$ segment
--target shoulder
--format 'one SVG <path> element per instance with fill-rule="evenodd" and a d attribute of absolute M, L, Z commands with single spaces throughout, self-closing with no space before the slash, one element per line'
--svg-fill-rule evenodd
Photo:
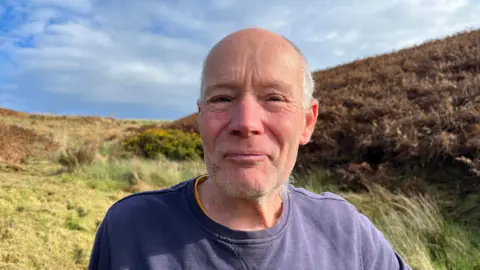
<path fill-rule="evenodd" d="M 372 230 L 376 230 L 375 225 L 370 221 L 368 217 L 358 211 L 354 205 L 341 195 L 330 192 L 314 193 L 303 188 L 291 187 L 291 193 L 292 203 L 297 216 L 311 221 L 318 226 L 318 230 L 328 230 L 328 234 L 334 237 L 346 237 L 352 240 L 354 239 L 360 243 L 363 234 L 370 234 Z"/>
<path fill-rule="evenodd" d="M 141 216 L 144 217 L 150 213 L 163 214 L 161 213 L 173 208 L 170 206 L 174 205 L 179 206 L 184 198 L 185 194 L 184 192 L 188 185 L 194 179 L 189 179 L 167 188 L 156 190 L 146 191 L 134 193 L 123 198 L 115 202 L 108 209 L 105 218 L 111 221 L 115 220 L 119 221 L 123 219 L 134 219 Z"/>
<path fill-rule="evenodd" d="M 374 225 L 365 214 L 359 212 L 355 205 L 354 205 L 345 198 L 338 194 L 331 192 L 325 192 L 317 193 L 301 188 L 292 186 L 290 190 L 292 199 L 298 210 L 312 218 L 317 218 L 321 219 L 325 222 L 325 216 L 328 216 L 329 222 L 335 222 L 339 224 L 344 224 L 348 221 L 351 226 L 355 226 L 355 231 L 362 230 L 370 230 Z"/>
<path fill-rule="evenodd" d="M 290 190 L 292 197 L 295 202 L 301 206 L 306 206 L 318 208 L 319 207 L 328 206 L 329 209 L 340 209 L 352 211 L 356 212 L 356 208 L 349 202 L 343 197 L 339 195 L 332 192 L 326 192 L 316 193 L 305 189 L 300 187 L 291 186 Z"/>
<path fill-rule="evenodd" d="M 302 188 L 292 187 L 291 189 L 292 198 L 296 206 L 296 210 L 303 218 L 307 218 L 314 221 L 319 227 L 319 231 L 324 231 L 330 238 L 344 244 L 349 243 L 355 246 L 362 265 L 367 268 L 384 269 L 411 269 L 405 262 L 401 256 L 395 251 L 380 229 L 364 214 L 357 210 L 355 206 L 340 195 L 331 192 L 315 193 Z"/>
<path fill-rule="evenodd" d="M 320 200 L 330 200 L 347 202 L 344 198 L 337 194 L 330 192 L 326 192 L 316 193 L 301 187 L 297 187 L 292 185 L 290 185 L 290 191 L 302 197 L 317 201 Z"/>
<path fill-rule="evenodd" d="M 359 231 L 364 228 L 358 223 L 363 222 L 361 215 L 355 206 L 346 199 L 338 194 L 331 192 L 314 193 L 303 188 L 293 187 L 290 190 L 291 203 L 293 215 L 307 223 L 314 225 L 316 230 L 321 231 L 325 231 L 334 238 L 350 238 L 354 237 L 358 238 Z"/>

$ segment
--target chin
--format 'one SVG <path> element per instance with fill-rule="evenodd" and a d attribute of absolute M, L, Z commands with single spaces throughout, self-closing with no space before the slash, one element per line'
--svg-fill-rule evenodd
<path fill-rule="evenodd" d="M 230 170 L 226 169 L 215 173 L 217 184 L 223 191 L 226 195 L 234 197 L 253 198 L 257 198 L 263 196 L 268 193 L 277 186 L 277 180 L 267 177 L 268 173 L 261 171 L 257 168 L 253 167 L 254 168 L 233 168 Z"/>

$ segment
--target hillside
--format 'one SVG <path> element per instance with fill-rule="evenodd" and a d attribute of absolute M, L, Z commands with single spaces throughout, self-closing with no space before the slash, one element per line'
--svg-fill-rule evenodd
<path fill-rule="evenodd" d="M 400 51 L 368 58 L 314 73 L 317 84 L 315 95 L 321 103 L 319 121 L 311 144 L 301 148 L 295 174 L 295 185 L 316 192 L 329 191 L 342 195 L 370 219 L 414 269 L 436 270 L 459 269 L 480 269 L 480 198 L 479 194 L 480 100 L 480 31 L 472 31 Z M 178 128 L 187 131 L 196 131 L 196 114 L 188 115 L 172 123 L 146 120 L 121 120 L 108 117 L 47 115 L 31 114 L 0 108 L 0 220 L 0 269 L 86 269 L 96 230 L 109 206 L 118 200 L 134 192 L 164 188 L 206 172 L 204 162 L 170 160 L 162 156 L 149 158 L 125 150 L 124 141 L 154 127 Z M 149 134 L 176 134 L 165 130 L 158 130 Z M 161 137 L 146 136 L 158 143 Z M 178 136 L 179 140 L 188 142 L 187 137 Z M 401 193 L 397 189 L 410 192 Z"/>
<path fill-rule="evenodd" d="M 388 169 L 402 170 L 407 167 L 418 167 L 436 170 L 442 166 L 455 168 L 457 179 L 466 192 L 472 192 L 478 188 L 480 165 L 478 156 L 480 145 L 480 30 L 459 33 L 442 39 L 432 40 L 416 46 L 389 53 L 358 60 L 353 62 L 313 73 L 316 84 L 315 96 L 320 104 L 318 123 L 311 144 L 301 147 L 296 168 L 297 172 L 321 168 L 334 168 L 352 187 L 358 184 L 359 176 L 351 173 L 357 168 L 364 172 L 374 173 Z M 196 131 L 195 113 L 168 124 L 169 127 Z M 441 179 L 437 177 L 431 181 L 452 181 L 451 177 L 443 175 Z"/>
<path fill-rule="evenodd" d="M 166 121 L 142 120 L 131 120 L 115 119 L 111 117 L 87 116 L 79 116 L 44 114 L 32 114 L 13 110 L 5 108 L 0 108 L 0 168 L 6 166 L 18 169 L 26 160 L 32 156 L 45 156 L 57 151 L 61 150 L 73 142 L 86 141 L 90 143 L 99 144 L 105 141 L 112 141 L 133 134 L 146 127 L 153 126 L 158 126 Z"/>
<path fill-rule="evenodd" d="M 189 176 L 189 171 L 179 164 L 166 161 L 146 161 L 129 156 L 123 152 L 117 143 L 124 137 L 135 133 L 146 126 L 163 123 L 162 121 L 140 120 L 123 120 L 93 116 L 73 116 L 33 114 L 0 108 L 0 269 L 86 269 L 95 232 L 108 207 L 116 201 L 134 192 L 162 187 L 178 182 L 182 177 Z M 158 177 L 157 170 L 161 172 L 170 182 Z"/>
<path fill-rule="evenodd" d="M 389 163 L 397 167 L 412 164 L 435 167 L 453 165 L 456 158 L 470 159 L 475 165 L 470 169 L 480 169 L 477 157 L 480 145 L 480 31 L 472 31 L 439 40 L 431 41 L 418 46 L 392 53 L 360 60 L 334 68 L 313 73 L 316 83 L 315 97 L 320 101 L 319 121 L 311 143 L 301 149 L 300 166 L 328 166 L 350 162 L 367 162 L 375 170 L 379 164 Z"/>

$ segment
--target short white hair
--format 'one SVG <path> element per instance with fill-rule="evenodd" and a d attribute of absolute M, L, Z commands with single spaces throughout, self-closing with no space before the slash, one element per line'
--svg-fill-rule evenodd
<path fill-rule="evenodd" d="M 313 95 L 315 88 L 315 83 L 307 61 L 300 49 L 291 41 L 285 37 L 282 37 L 286 40 L 291 44 L 300 56 L 302 61 L 302 67 L 304 76 L 302 85 L 303 91 L 303 107 L 306 109 L 310 108 L 313 97 Z M 200 101 L 203 101 L 205 92 L 205 68 L 210 52 L 203 61 L 202 68 L 201 76 L 200 93 Z"/>

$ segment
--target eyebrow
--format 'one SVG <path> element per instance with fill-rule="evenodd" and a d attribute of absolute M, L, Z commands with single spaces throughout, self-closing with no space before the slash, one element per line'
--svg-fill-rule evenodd
<path fill-rule="evenodd" d="M 233 90 L 238 88 L 241 87 L 241 84 L 233 82 L 220 82 L 212 85 L 208 85 L 205 87 L 205 91 L 209 91 L 221 88 L 225 89 L 229 89 Z"/>
<path fill-rule="evenodd" d="M 206 91 L 209 91 L 217 89 L 222 89 L 220 88 L 234 90 L 239 88 L 242 87 L 242 84 L 234 82 L 221 82 L 211 85 L 207 85 L 205 88 Z M 282 90 L 286 89 L 290 86 L 289 85 L 285 83 L 278 80 L 273 80 L 265 82 L 259 84 L 260 87 L 265 88 L 272 88 Z"/>

